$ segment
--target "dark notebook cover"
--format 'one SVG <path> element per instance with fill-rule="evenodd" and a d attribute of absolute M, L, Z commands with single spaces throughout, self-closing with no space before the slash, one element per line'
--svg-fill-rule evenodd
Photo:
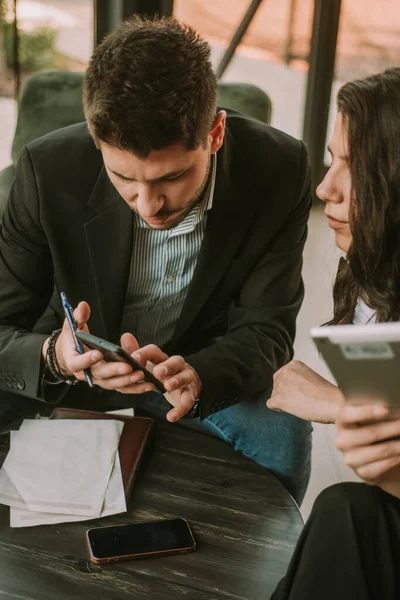
<path fill-rule="evenodd" d="M 128 501 L 139 466 L 144 454 L 145 449 L 154 432 L 155 424 L 154 419 L 147 417 L 133 417 L 115 414 L 84 410 L 64 408 L 56 408 L 52 413 L 50 419 L 111 419 L 123 421 L 125 423 L 122 431 L 118 448 L 121 466 L 121 470 L 126 500 Z"/>

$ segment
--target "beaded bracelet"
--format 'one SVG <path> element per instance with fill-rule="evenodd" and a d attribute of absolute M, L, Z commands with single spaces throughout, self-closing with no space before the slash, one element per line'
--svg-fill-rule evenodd
<path fill-rule="evenodd" d="M 53 378 L 57 381 L 61 381 L 66 383 L 69 385 L 74 385 L 79 381 L 73 376 L 67 376 L 62 374 L 59 368 L 56 356 L 55 348 L 56 342 L 62 330 L 57 328 L 51 335 L 49 339 L 46 354 L 46 364 Z"/>

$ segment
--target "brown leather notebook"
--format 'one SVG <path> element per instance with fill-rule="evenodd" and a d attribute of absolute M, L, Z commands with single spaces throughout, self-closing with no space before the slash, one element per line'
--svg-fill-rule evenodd
<path fill-rule="evenodd" d="M 111 414 L 94 411 L 64 408 L 56 408 L 51 414 L 50 419 L 109 419 L 120 420 L 125 423 L 121 435 L 118 449 L 120 458 L 122 478 L 124 487 L 126 501 L 128 501 L 139 466 L 144 454 L 145 449 L 153 434 L 155 429 L 155 423 L 154 419 L 147 417 L 133 417 L 115 414 Z"/>

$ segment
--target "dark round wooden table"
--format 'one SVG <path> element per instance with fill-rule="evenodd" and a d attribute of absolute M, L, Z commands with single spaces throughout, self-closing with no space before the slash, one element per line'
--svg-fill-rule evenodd
<path fill-rule="evenodd" d="M 148 451 L 129 503 L 128 513 L 85 522 L 12 529 L 9 525 L 9 508 L 0 504 L 0 596 L 8 600 L 142 600 L 219 600 L 268 600 L 280 579 L 285 573 L 303 524 L 299 510 L 289 494 L 274 476 L 221 441 L 175 425 L 158 424 L 155 441 Z M 182 516 L 190 522 L 198 547 L 195 553 L 96 566 L 90 562 L 85 537 L 86 530 L 91 527 Z M 9 449 L 9 434 L 0 437 L 0 465 Z"/>

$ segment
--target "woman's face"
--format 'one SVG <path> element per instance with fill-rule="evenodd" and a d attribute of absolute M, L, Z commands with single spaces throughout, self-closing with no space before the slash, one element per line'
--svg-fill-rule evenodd
<path fill-rule="evenodd" d="M 341 113 L 338 113 L 335 124 L 333 136 L 328 147 L 332 160 L 329 170 L 321 183 L 317 188 L 316 192 L 319 198 L 326 203 L 325 214 L 327 216 L 329 225 L 335 232 L 335 240 L 337 247 L 347 253 L 349 249 L 352 239 L 349 223 L 349 213 L 351 193 L 351 176 L 349 166 L 347 135 Z"/>

